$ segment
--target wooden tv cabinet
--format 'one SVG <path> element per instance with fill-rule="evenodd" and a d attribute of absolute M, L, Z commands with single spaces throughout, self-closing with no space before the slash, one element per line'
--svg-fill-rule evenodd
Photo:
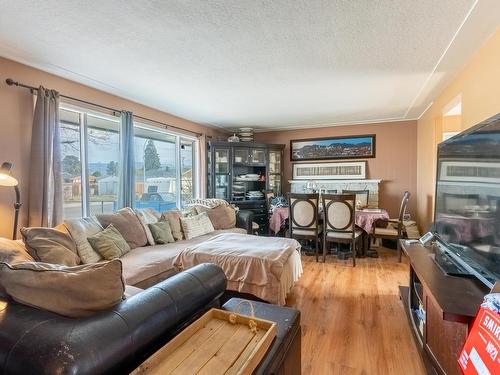
<path fill-rule="evenodd" d="M 432 257 L 434 250 L 418 244 L 405 245 L 405 240 L 401 240 L 401 247 L 410 260 L 409 286 L 400 286 L 400 294 L 421 355 L 428 372 L 432 374 L 461 374 L 457 361 L 458 357 L 483 298 L 489 291 L 485 286 L 475 279 L 449 276 L 444 273 L 435 262 Z M 419 315 L 416 311 L 420 306 L 424 313 Z"/>

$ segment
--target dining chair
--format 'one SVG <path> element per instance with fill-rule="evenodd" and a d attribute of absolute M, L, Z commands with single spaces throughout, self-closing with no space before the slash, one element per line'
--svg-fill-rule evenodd
<path fill-rule="evenodd" d="M 371 239 L 377 239 L 375 238 L 396 240 L 397 244 L 397 248 L 398 262 L 401 262 L 401 246 L 399 240 L 405 238 L 404 217 L 410 196 L 410 192 L 405 191 L 402 199 L 399 211 L 399 215 L 397 219 L 379 219 L 375 220 L 372 226 L 372 233 L 370 233 L 370 239 L 369 243 L 371 243 Z"/>
<path fill-rule="evenodd" d="M 356 197 L 356 202 L 360 202 L 360 207 L 364 208 L 368 206 L 369 194 L 369 190 L 342 190 L 342 194 L 354 194 Z"/>
<path fill-rule="evenodd" d="M 314 241 L 316 261 L 318 261 L 318 254 L 320 243 L 320 236 L 322 232 L 322 229 L 319 223 L 319 216 L 318 212 L 319 204 L 319 194 L 310 194 L 288 193 L 289 211 L 289 237 L 299 240 L 309 240 Z"/>
<path fill-rule="evenodd" d="M 359 241 L 362 237 L 363 231 L 355 226 L 355 222 L 356 198 L 355 194 L 324 194 L 322 200 L 324 220 L 323 243 L 323 262 L 326 262 L 326 251 L 328 243 L 332 242 L 339 243 L 346 243 L 350 245 L 350 249 L 352 256 L 353 268 L 356 264 L 356 247 Z"/>

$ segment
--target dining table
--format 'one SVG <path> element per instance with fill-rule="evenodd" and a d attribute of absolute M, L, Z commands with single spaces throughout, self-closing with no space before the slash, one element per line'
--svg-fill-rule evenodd
<path fill-rule="evenodd" d="M 368 247 L 369 235 L 371 233 L 374 222 L 380 219 L 389 219 L 389 216 L 386 210 L 381 208 L 366 208 L 355 211 L 355 222 L 356 226 L 363 230 L 365 239 L 363 242 L 362 251 L 361 255 L 376 256 L 376 252 L 372 251 L 371 255 L 366 253 Z M 284 225 L 289 216 L 289 207 L 275 207 L 272 212 L 269 221 L 269 226 L 272 233 L 277 234 Z M 320 209 L 320 217 L 323 217 L 322 209 Z"/>

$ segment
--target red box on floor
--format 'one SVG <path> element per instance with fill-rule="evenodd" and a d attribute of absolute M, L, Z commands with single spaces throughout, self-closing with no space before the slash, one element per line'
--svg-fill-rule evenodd
<path fill-rule="evenodd" d="M 470 375 L 500 375 L 500 314 L 499 310 L 500 302 L 500 293 L 494 293 L 486 296 L 484 301 L 478 313 L 459 358 L 458 362 L 463 374 Z"/>

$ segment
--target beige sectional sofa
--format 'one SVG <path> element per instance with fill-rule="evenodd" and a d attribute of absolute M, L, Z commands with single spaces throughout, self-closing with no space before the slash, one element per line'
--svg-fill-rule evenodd
<path fill-rule="evenodd" d="M 76 251 L 82 263 L 92 263 L 103 260 L 100 254 L 95 251 L 86 239 L 111 224 L 119 231 L 130 246 L 131 250 L 119 258 L 123 265 L 123 276 L 126 284 L 143 289 L 147 288 L 171 276 L 177 272 L 174 267 L 173 261 L 179 253 L 188 248 L 201 243 L 224 232 L 246 234 L 248 230 L 235 227 L 238 221 L 234 220 L 229 224 L 229 228 L 216 230 L 194 238 L 186 240 L 179 222 L 170 222 L 172 229 L 176 238 L 175 242 L 163 244 L 155 244 L 148 226 L 151 221 L 160 220 L 162 214 L 150 209 L 140 210 L 133 210 L 128 207 L 111 214 L 103 214 L 90 218 L 86 218 L 66 220 L 59 228 L 69 233 L 75 243 Z M 163 213 L 166 216 L 162 219 L 169 221 L 168 217 L 172 217 L 179 221 L 178 216 L 186 217 L 192 214 L 191 209 L 184 213 L 176 209 Z M 233 219 L 239 214 L 233 213 Z M 205 210 L 211 209 L 205 206 Z M 247 220 L 252 218 L 248 215 Z"/>
<path fill-rule="evenodd" d="M 186 212 L 173 210 L 162 213 L 138 211 L 126 208 L 113 213 L 99 215 L 95 217 L 66 220 L 63 225 L 53 228 L 23 228 L 22 233 L 28 252 L 35 261 L 75 267 L 80 264 L 94 264 L 98 262 L 119 258 L 123 269 L 122 275 L 126 285 L 146 289 L 172 276 L 183 269 L 190 268 L 202 263 L 214 263 L 221 267 L 226 275 L 228 289 L 235 292 L 252 294 L 266 301 L 283 305 L 287 295 L 302 273 L 299 242 L 291 239 L 250 236 L 252 212 L 235 212 L 228 203 L 224 202 L 215 207 L 193 206 Z M 101 238 L 105 238 L 104 244 L 96 244 Z M 115 233 L 110 240 L 105 237 Z M 164 226 L 169 228 L 165 234 Z"/>

